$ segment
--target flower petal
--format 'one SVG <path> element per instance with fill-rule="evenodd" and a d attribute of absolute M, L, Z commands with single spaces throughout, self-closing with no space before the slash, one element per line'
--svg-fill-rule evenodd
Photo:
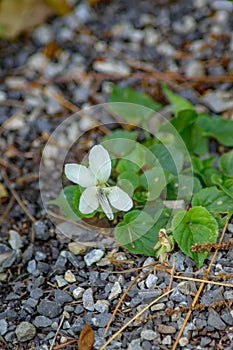
<path fill-rule="evenodd" d="M 99 204 L 97 196 L 97 188 L 96 186 L 92 186 L 85 189 L 80 198 L 79 207 L 80 212 L 84 214 L 89 214 L 96 210 L 98 208 Z"/>
<path fill-rule="evenodd" d="M 66 164 L 65 167 L 65 174 L 67 178 L 73 182 L 78 184 L 83 187 L 85 187 L 94 186 L 96 183 L 96 179 L 94 175 L 90 169 L 82 165 L 78 164 L 72 164 L 74 163 L 70 164 Z"/>
<path fill-rule="evenodd" d="M 117 186 L 113 186 L 113 187 L 106 188 L 106 189 L 108 192 L 107 196 L 110 203 L 113 207 L 119 210 L 123 211 L 127 211 L 131 209 L 133 205 L 133 202 L 129 195 L 127 193 Z"/>
<path fill-rule="evenodd" d="M 109 154 L 106 149 L 103 146 L 99 145 L 95 145 L 91 150 L 89 156 L 89 165 L 91 170 L 95 175 L 99 184 L 101 184 L 106 182 L 109 178 L 111 173 L 111 160 Z"/>
<path fill-rule="evenodd" d="M 114 216 L 108 200 L 106 195 L 105 188 L 99 188 L 97 194 L 98 199 L 99 203 L 101 206 L 104 212 L 110 221 L 114 219 Z"/>

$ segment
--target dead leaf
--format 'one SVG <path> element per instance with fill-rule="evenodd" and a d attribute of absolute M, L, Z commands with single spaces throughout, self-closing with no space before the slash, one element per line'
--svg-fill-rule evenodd
<path fill-rule="evenodd" d="M 94 333 L 91 327 L 87 324 L 86 324 L 82 330 L 79 337 L 78 344 L 78 350 L 91 350 L 93 349 L 94 339 Z"/>
<path fill-rule="evenodd" d="M 0 202 L 1 204 L 2 200 L 8 197 L 8 193 L 6 189 L 2 183 L 0 183 Z"/>
<path fill-rule="evenodd" d="M 0 26 L 1 30 L 0 35 L 5 38 L 9 39 L 13 39 L 23 32 L 43 22 L 50 16 L 55 13 L 62 14 L 66 14 L 70 8 L 66 0 L 19 0 L 0 0 Z"/>
<path fill-rule="evenodd" d="M 60 15 L 64 15 L 68 13 L 72 10 L 72 8 L 69 3 L 65 0 L 46 0 L 46 3 L 55 10 L 56 13 Z"/>

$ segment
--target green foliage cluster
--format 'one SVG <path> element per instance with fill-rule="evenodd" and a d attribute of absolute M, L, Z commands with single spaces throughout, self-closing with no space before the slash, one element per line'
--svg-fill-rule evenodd
<path fill-rule="evenodd" d="M 205 114 L 198 114 L 192 104 L 185 99 L 175 94 L 164 84 L 163 90 L 174 111 L 172 119 L 159 125 L 156 135 L 151 135 L 148 124 L 155 113 L 161 110 L 161 104 L 155 101 L 149 96 L 127 87 L 114 86 L 109 102 L 111 110 L 120 116 L 126 123 L 135 125 L 132 131 L 117 129 L 102 140 L 102 144 L 108 151 L 112 159 L 112 170 L 111 185 L 117 184 L 134 199 L 134 208 L 123 215 L 116 213 L 115 239 L 134 254 L 143 254 L 151 256 L 157 256 L 158 236 L 160 230 L 164 227 L 183 252 L 194 260 L 199 269 L 208 255 L 206 251 L 196 252 L 191 249 L 194 244 L 215 243 L 219 232 L 228 218 L 233 215 L 233 148 L 233 120 L 225 120 L 218 116 L 212 116 Z M 85 216 L 78 211 L 78 204 L 82 189 L 78 185 L 65 187 L 56 200 L 49 203 L 58 205 L 65 215 L 72 219 L 80 219 Z M 211 155 L 209 151 L 209 143 L 210 139 L 223 146 L 226 152 L 221 155 L 216 154 Z M 177 201 L 182 201 L 183 207 L 176 207 Z M 181 142 L 177 142 L 176 133 Z M 96 215 L 94 211 L 89 217 Z"/>

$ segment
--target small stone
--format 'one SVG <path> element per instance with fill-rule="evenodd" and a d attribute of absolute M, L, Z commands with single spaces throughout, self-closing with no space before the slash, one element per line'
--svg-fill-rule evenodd
<path fill-rule="evenodd" d="M 33 258 L 33 260 L 31 260 L 28 262 L 27 269 L 28 273 L 33 274 L 36 270 L 36 262 Z"/>
<path fill-rule="evenodd" d="M 7 99 L 7 95 L 4 91 L 0 90 L 0 103 L 3 102 Z"/>
<path fill-rule="evenodd" d="M 78 287 L 74 289 L 72 293 L 73 293 L 73 297 L 76 299 L 78 299 L 82 297 L 85 290 L 85 289 L 81 287 Z"/>
<path fill-rule="evenodd" d="M 94 326 L 97 327 L 101 328 L 106 327 L 112 315 L 109 313 L 106 313 L 102 314 L 98 314 L 96 315 L 91 319 Z"/>
<path fill-rule="evenodd" d="M 18 234 L 19 233 L 13 230 L 10 230 L 9 232 L 10 236 L 9 243 L 12 249 L 16 250 L 21 248 L 22 246 L 23 248 L 23 244 L 21 236 Z"/>
<path fill-rule="evenodd" d="M 204 337 L 202 336 L 200 340 L 200 345 L 203 349 L 204 348 L 208 345 L 210 344 L 211 340 L 212 339 L 208 337 Z"/>
<path fill-rule="evenodd" d="M 168 335 L 164 337 L 162 341 L 162 344 L 165 345 L 171 345 L 172 343 L 172 339 L 170 335 Z"/>
<path fill-rule="evenodd" d="M 159 54 L 169 57 L 175 57 L 176 55 L 176 49 L 170 44 L 166 42 L 164 42 L 162 43 L 157 46 L 157 50 Z"/>
<path fill-rule="evenodd" d="M 5 83 L 6 84 L 8 88 L 13 89 L 25 89 L 27 84 L 25 78 L 17 76 L 13 77 L 10 77 L 6 78 Z"/>
<path fill-rule="evenodd" d="M 77 255 L 84 254 L 88 248 L 89 247 L 81 242 L 72 242 L 68 244 L 68 247 L 69 251 L 75 255 Z"/>
<path fill-rule="evenodd" d="M 33 225 L 33 226 L 35 230 L 35 235 L 38 240 L 40 240 L 44 241 L 48 240 L 49 236 L 48 228 L 47 227 L 44 223 L 45 222 L 40 221 L 36 221 Z"/>
<path fill-rule="evenodd" d="M 172 293 L 170 299 L 171 297 L 171 300 L 178 302 L 184 302 L 186 301 L 186 297 L 176 288 Z"/>
<path fill-rule="evenodd" d="M 228 227 L 229 232 L 233 233 L 233 224 L 229 223 L 227 229 Z"/>
<path fill-rule="evenodd" d="M 139 338 L 140 339 L 135 339 L 130 342 L 128 346 L 127 350 L 143 350 L 143 349 L 140 344 L 141 344 L 141 339 Z"/>
<path fill-rule="evenodd" d="M 182 281 L 184 282 L 180 282 L 177 286 L 177 288 L 182 294 L 186 295 L 189 295 L 191 290 L 191 286 L 189 281 Z"/>
<path fill-rule="evenodd" d="M 65 276 L 64 277 L 67 282 L 72 283 L 76 282 L 76 278 L 74 274 L 73 274 L 71 270 L 67 270 L 65 273 Z"/>
<path fill-rule="evenodd" d="M 165 309 L 166 307 L 165 303 L 158 303 L 156 304 L 151 307 L 151 311 L 160 311 Z"/>
<path fill-rule="evenodd" d="M 175 327 L 171 326 L 168 326 L 164 324 L 157 324 L 157 329 L 159 333 L 168 334 L 173 334 L 177 332 L 175 331 L 177 331 Z"/>
<path fill-rule="evenodd" d="M 112 288 L 109 296 L 108 299 L 111 300 L 115 299 L 122 291 L 122 289 L 119 282 L 117 281 L 116 281 L 113 286 Z"/>
<path fill-rule="evenodd" d="M 203 98 L 203 101 L 209 105 L 213 110 L 214 112 L 218 113 L 226 111 L 231 109 L 232 107 L 233 109 L 233 93 L 232 93 L 228 91 L 223 91 L 217 90 L 219 91 L 210 91 L 205 94 Z"/>
<path fill-rule="evenodd" d="M 233 290 L 228 290 L 230 291 L 225 291 L 223 295 L 224 295 L 224 299 L 227 300 L 233 300 Z"/>
<path fill-rule="evenodd" d="M 147 287 L 147 288 L 151 289 L 155 287 L 157 283 L 158 279 L 158 277 L 153 274 L 149 274 L 147 278 L 145 283 Z"/>
<path fill-rule="evenodd" d="M 1 319 L 0 322 L 0 334 L 1 336 L 5 334 L 7 331 L 8 326 L 7 322 L 3 319 Z"/>
<path fill-rule="evenodd" d="M 93 65 L 93 67 L 96 71 L 109 74 L 116 75 L 126 76 L 130 74 L 130 68 L 126 65 L 120 62 L 108 61 L 95 61 Z"/>
<path fill-rule="evenodd" d="M 53 318 L 59 315 L 61 311 L 61 306 L 56 303 L 56 302 L 48 300 L 42 300 L 39 304 L 37 308 L 38 313 L 44 316 L 51 318 Z"/>
<path fill-rule="evenodd" d="M 210 306 L 210 304 L 219 302 L 223 302 L 224 300 L 222 294 L 223 289 L 221 287 L 214 290 L 210 290 L 206 292 L 205 293 L 202 297 L 201 300 L 201 304 L 203 304 L 205 306 Z"/>
<path fill-rule="evenodd" d="M 51 325 L 52 324 L 52 320 L 45 316 L 36 316 L 34 321 L 33 322 L 34 325 L 38 328 L 45 328 Z"/>
<path fill-rule="evenodd" d="M 56 275 L 55 278 L 56 281 L 59 288 L 61 288 L 67 285 L 67 281 L 61 276 Z"/>
<path fill-rule="evenodd" d="M 73 298 L 66 292 L 62 290 L 55 290 L 54 294 L 55 296 L 55 301 L 61 305 L 64 305 L 62 304 L 68 303 L 73 301 Z"/>
<path fill-rule="evenodd" d="M 199 61 L 193 61 L 189 62 L 185 69 L 186 75 L 188 77 L 204 76 L 205 74 L 205 72 L 203 64 Z"/>
<path fill-rule="evenodd" d="M 160 39 L 161 34 L 153 28 L 146 28 L 145 31 L 145 35 L 144 40 L 146 45 L 152 47 L 153 47 L 158 44 L 158 43 Z"/>
<path fill-rule="evenodd" d="M 87 265 L 87 266 L 91 266 L 94 263 L 99 261 L 104 255 L 104 251 L 100 249 L 94 249 L 88 253 L 84 256 L 84 259 Z"/>
<path fill-rule="evenodd" d="M 94 311 L 94 306 L 93 293 L 92 288 L 88 288 L 83 294 L 82 301 L 83 301 L 83 305 L 85 309 L 90 311 Z"/>
<path fill-rule="evenodd" d="M 17 327 L 15 332 L 18 339 L 21 342 L 29 341 L 29 340 L 33 339 L 36 334 L 36 328 L 31 323 L 27 322 L 21 322 Z"/>
<path fill-rule="evenodd" d="M 210 309 L 209 311 L 208 320 L 207 322 L 209 326 L 211 326 L 218 330 L 224 330 L 226 328 L 226 324 L 224 323 L 219 315 L 214 309 Z"/>
<path fill-rule="evenodd" d="M 109 302 L 106 300 L 97 300 L 97 302 L 95 304 L 95 310 L 96 310 L 101 313 L 108 313 L 110 303 L 109 305 Z"/>
<path fill-rule="evenodd" d="M 179 345 L 182 347 L 186 346 L 189 342 L 188 338 L 184 337 L 181 337 L 179 341 Z"/>
<path fill-rule="evenodd" d="M 197 24 L 195 20 L 192 16 L 186 15 L 182 17 L 181 21 L 174 22 L 174 28 L 176 32 L 181 34 L 188 33 L 195 30 Z"/>
<path fill-rule="evenodd" d="M 46 67 L 48 64 L 48 59 L 43 55 L 44 54 L 39 52 L 29 57 L 29 58 L 27 63 L 29 68 L 34 70 L 38 72 L 43 72 Z"/>
<path fill-rule="evenodd" d="M 158 333 L 152 330 L 148 329 L 144 330 L 141 333 L 141 338 L 149 341 L 156 339 L 158 337 Z"/>
<path fill-rule="evenodd" d="M 47 44 L 53 40 L 53 37 L 51 29 L 51 25 L 46 24 L 42 24 L 44 25 L 40 26 L 33 31 L 33 37 L 38 43 L 42 45 L 46 45 Z"/>

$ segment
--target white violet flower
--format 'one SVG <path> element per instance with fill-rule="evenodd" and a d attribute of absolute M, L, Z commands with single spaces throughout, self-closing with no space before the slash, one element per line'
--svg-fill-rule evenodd
<path fill-rule="evenodd" d="M 80 198 L 79 207 L 80 212 L 84 214 L 89 214 L 96 210 L 100 205 L 105 213 L 109 220 L 113 220 L 114 216 L 111 206 L 118 210 L 127 211 L 131 209 L 133 205 L 133 201 L 127 193 L 117 186 L 110 186 L 106 183 L 111 175 L 111 160 L 109 154 L 105 148 L 100 145 L 96 145 L 90 150 L 89 157 L 89 167 L 78 164 L 65 164 L 65 174 L 68 179 L 75 183 L 76 183 L 85 188 Z"/>

